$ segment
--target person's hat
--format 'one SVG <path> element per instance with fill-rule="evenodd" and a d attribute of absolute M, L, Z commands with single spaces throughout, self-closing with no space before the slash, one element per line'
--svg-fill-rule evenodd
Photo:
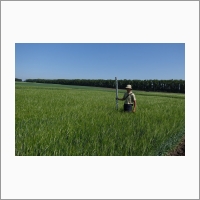
<path fill-rule="evenodd" d="M 132 89 L 132 86 L 131 85 L 127 85 L 126 88 L 127 89 Z"/>

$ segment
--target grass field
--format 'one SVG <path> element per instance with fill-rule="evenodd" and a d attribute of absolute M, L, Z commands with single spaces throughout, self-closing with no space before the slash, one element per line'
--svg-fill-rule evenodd
<path fill-rule="evenodd" d="M 185 94 L 160 93 L 154 92 L 132 91 L 136 94 L 137 104 L 136 113 L 123 113 L 123 101 L 119 101 L 119 110 L 115 110 L 115 89 L 110 89 L 79 86 L 71 86 L 47 84 L 27 83 L 15 83 L 15 155 L 20 156 L 156 156 L 167 155 L 179 142 L 184 137 L 185 131 Z M 125 90 L 119 90 L 119 97 L 122 97 Z"/>

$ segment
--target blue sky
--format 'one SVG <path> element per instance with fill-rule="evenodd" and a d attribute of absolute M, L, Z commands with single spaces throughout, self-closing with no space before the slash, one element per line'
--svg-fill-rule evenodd
<path fill-rule="evenodd" d="M 185 43 L 58 43 L 15 43 L 15 77 L 23 80 L 35 78 L 52 79 L 113 79 L 116 77 L 119 79 L 138 79 L 142 80 L 149 79 L 180 79 L 185 80 Z"/>

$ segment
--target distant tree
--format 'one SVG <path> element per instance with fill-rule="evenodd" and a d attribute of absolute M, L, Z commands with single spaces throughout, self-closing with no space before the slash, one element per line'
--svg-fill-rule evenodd
<path fill-rule="evenodd" d="M 22 79 L 16 78 L 15 77 L 15 81 L 23 82 L 22 81 Z"/>

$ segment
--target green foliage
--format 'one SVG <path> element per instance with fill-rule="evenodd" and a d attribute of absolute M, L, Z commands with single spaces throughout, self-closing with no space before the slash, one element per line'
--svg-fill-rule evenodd
<path fill-rule="evenodd" d="M 185 118 L 185 95 L 181 94 L 177 94 L 149 92 L 143 92 L 139 91 L 135 92 L 137 100 L 137 106 L 136 113 L 123 113 L 123 102 L 119 100 L 119 110 L 115 111 L 115 90 L 98 88 L 86 87 L 50 85 L 29 83 L 16 83 L 16 96 L 15 101 L 16 105 L 15 116 L 15 154 L 21 156 L 149 156 L 166 155 L 179 141 L 184 136 Z M 119 96 L 123 96 L 124 90 L 119 90 Z"/>
<path fill-rule="evenodd" d="M 15 81 L 22 82 L 22 79 L 16 78 L 15 77 Z"/>
<path fill-rule="evenodd" d="M 133 89 L 135 90 L 152 91 L 166 92 L 181 93 L 185 93 L 185 81 L 183 80 L 133 80 L 129 80 L 123 79 L 125 80 L 118 80 L 118 85 L 119 89 L 123 89 L 125 88 L 127 84 L 131 84 Z M 33 82 L 42 83 L 57 84 L 68 85 L 89 86 L 102 87 L 111 88 L 115 88 L 115 85 L 114 80 L 92 79 L 27 79 L 26 82 Z"/>

